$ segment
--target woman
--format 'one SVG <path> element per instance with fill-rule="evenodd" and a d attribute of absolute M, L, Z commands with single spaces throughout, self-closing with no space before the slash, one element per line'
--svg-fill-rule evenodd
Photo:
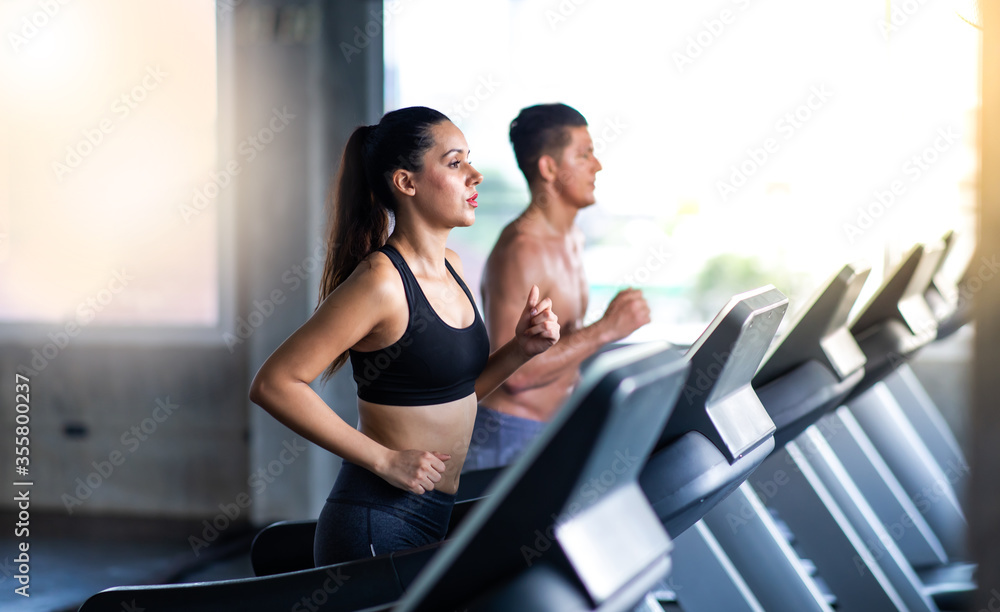
<path fill-rule="evenodd" d="M 444 538 L 473 428 L 478 398 L 485 397 L 531 357 L 546 350 L 559 339 L 559 327 L 548 298 L 540 300 L 537 286 L 531 288 L 513 340 L 490 355 L 485 327 L 462 277 L 461 260 L 445 245 L 450 229 L 474 223 L 477 191 L 483 177 L 469 162 L 469 149 L 462 132 L 442 114 L 429 108 L 413 107 L 387 113 L 377 125 L 356 128 L 346 146 L 338 182 L 318 307 L 314 315 L 268 358 L 251 384 L 250 399 L 298 434 L 344 458 L 343 466 L 318 522 L 314 556 L 318 566 L 424 545 Z M 344 364 L 349 354 L 358 388 L 359 427 L 355 430 L 330 409 L 308 385 L 325 369 L 326 378 Z"/>

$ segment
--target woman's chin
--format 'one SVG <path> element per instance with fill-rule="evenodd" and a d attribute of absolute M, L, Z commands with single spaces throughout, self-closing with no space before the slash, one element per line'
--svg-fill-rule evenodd
<path fill-rule="evenodd" d="M 473 225 L 475 221 L 475 215 L 468 215 L 462 218 L 454 220 L 449 222 L 448 225 L 451 229 L 457 228 L 468 227 Z"/>

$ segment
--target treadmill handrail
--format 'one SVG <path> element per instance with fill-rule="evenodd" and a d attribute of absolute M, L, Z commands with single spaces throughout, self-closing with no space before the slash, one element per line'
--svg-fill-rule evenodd
<path fill-rule="evenodd" d="M 662 448 L 690 431 L 697 431 L 712 441 L 731 462 L 759 445 L 774 432 L 774 425 L 752 390 L 751 381 L 775 334 L 788 305 L 788 298 L 770 284 L 763 287 L 734 296 L 718 314 L 686 354 L 691 366 L 682 396 L 656 447 Z"/>
<path fill-rule="evenodd" d="M 852 334 L 861 341 L 881 325 L 891 320 L 897 320 L 906 325 L 915 337 L 933 335 L 936 331 L 936 321 L 924 298 L 925 289 L 931 284 L 944 250 L 940 241 L 926 245 L 918 244 L 913 246 L 899 263 L 893 268 L 850 326 Z"/>
<path fill-rule="evenodd" d="M 758 388 L 793 370 L 807 361 L 814 360 L 820 362 L 843 380 L 865 365 L 865 356 L 850 334 L 848 327 L 849 313 L 856 302 L 871 270 L 866 263 L 857 262 L 845 265 L 820 286 L 795 314 L 786 331 L 771 346 L 753 380 L 754 387 Z"/>

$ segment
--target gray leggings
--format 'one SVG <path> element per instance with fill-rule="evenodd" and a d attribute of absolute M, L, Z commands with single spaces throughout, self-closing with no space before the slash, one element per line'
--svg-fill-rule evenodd
<path fill-rule="evenodd" d="M 420 495 L 394 487 L 380 477 L 357 465 L 344 461 L 337 479 L 318 520 L 314 543 L 314 560 L 317 567 L 414 548 L 441 541 L 445 537 L 456 495 L 433 490 Z"/>

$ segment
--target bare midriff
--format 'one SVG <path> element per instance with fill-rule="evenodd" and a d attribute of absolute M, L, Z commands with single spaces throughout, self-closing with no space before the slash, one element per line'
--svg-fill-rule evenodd
<path fill-rule="evenodd" d="M 434 488 L 444 493 L 454 494 L 458 489 L 460 473 L 466 457 L 473 430 L 477 407 L 477 395 L 473 393 L 465 397 L 445 403 L 421 406 L 399 406 L 379 404 L 359 399 L 359 430 L 373 440 L 390 449 L 398 451 L 411 450 L 420 450 L 447 454 L 451 456 L 444 464 L 446 468 L 441 480 Z"/>

